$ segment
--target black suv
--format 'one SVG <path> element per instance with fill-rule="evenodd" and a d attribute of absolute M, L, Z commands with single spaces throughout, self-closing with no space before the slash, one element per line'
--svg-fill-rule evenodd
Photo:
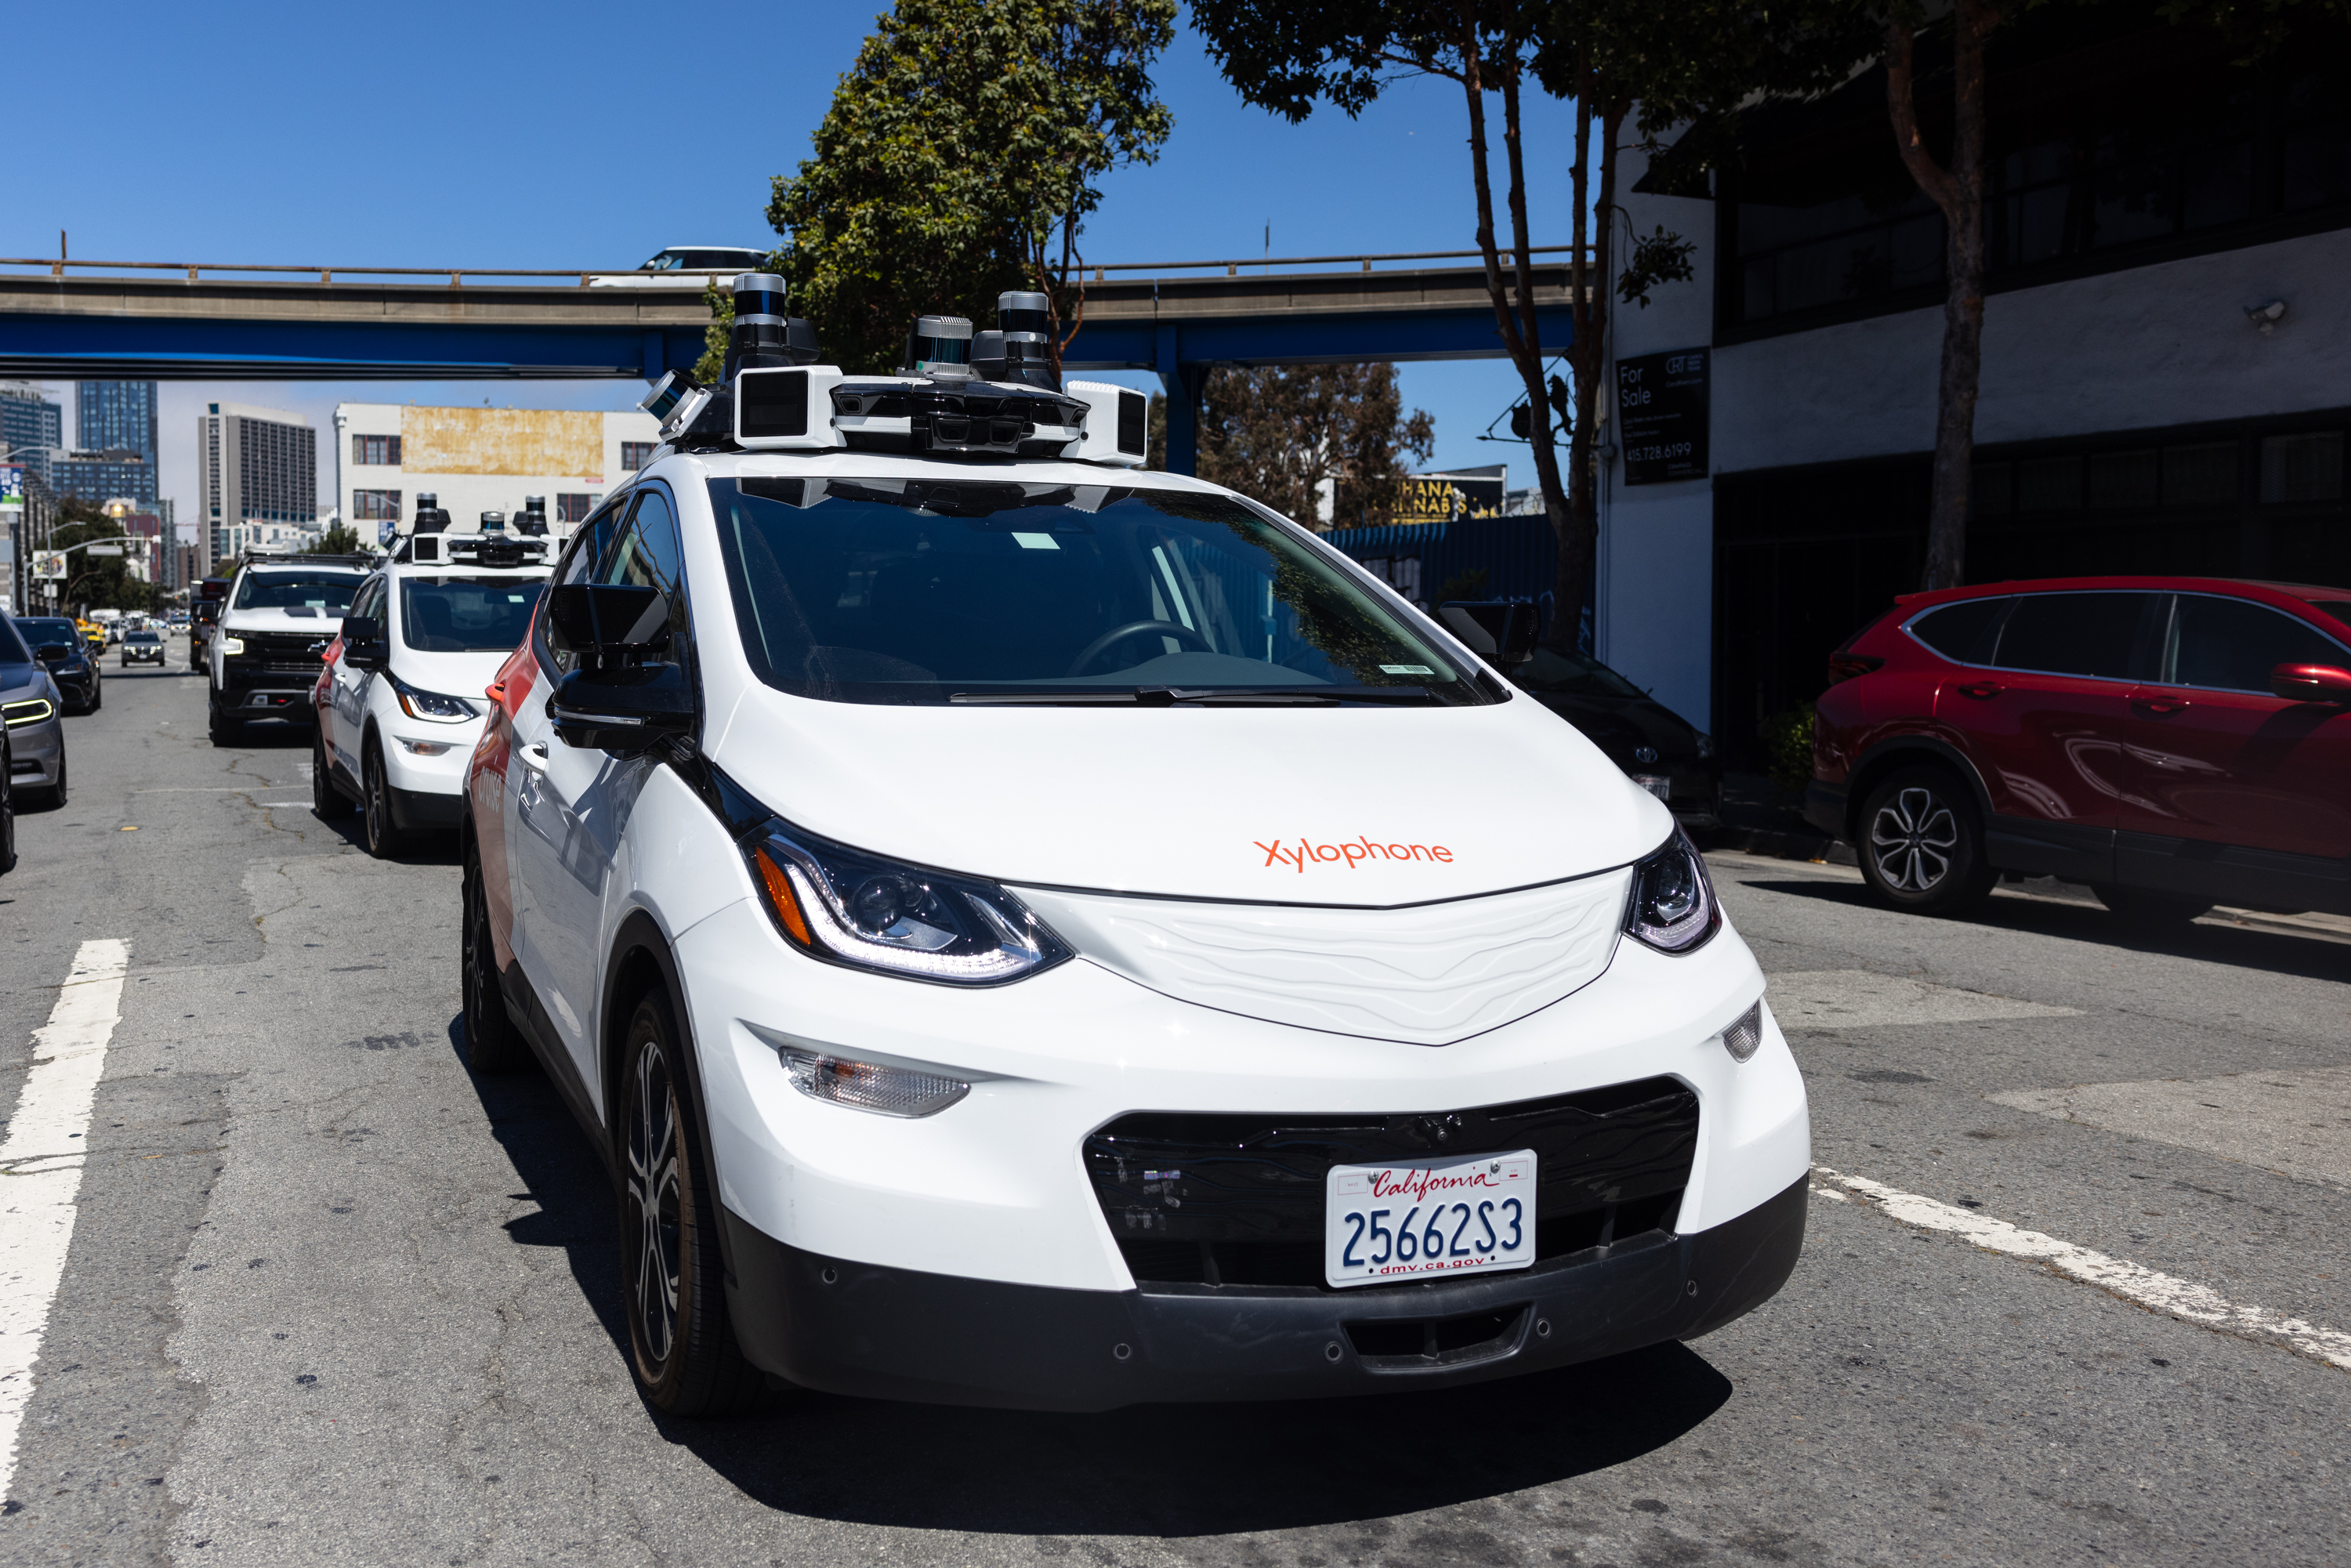
<path fill-rule="evenodd" d="M 50 674 L 65 700 L 69 715 L 95 712 L 103 703 L 99 660 L 71 619 L 57 617 L 26 617 L 14 622 L 21 635 Z"/>

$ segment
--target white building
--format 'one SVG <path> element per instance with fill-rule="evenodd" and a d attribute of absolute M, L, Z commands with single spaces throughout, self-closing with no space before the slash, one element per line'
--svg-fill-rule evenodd
<path fill-rule="evenodd" d="M 339 511 L 360 532 L 381 537 L 413 511 L 418 493 L 433 493 L 453 519 L 469 522 L 489 509 L 515 517 L 529 496 L 545 497 L 549 522 L 559 531 L 583 519 L 609 490 L 642 465 L 658 443 L 658 422 L 643 412 L 611 413 L 353 403 L 337 405 Z"/>
<path fill-rule="evenodd" d="M 287 541 L 315 531 L 317 525 L 317 433 L 301 415 L 285 411 L 228 402 L 212 402 L 198 418 L 199 513 L 213 561 L 249 549 L 300 548 Z"/>
<path fill-rule="evenodd" d="M 2351 585 L 2351 510 L 2346 510 L 2343 448 L 2351 423 L 2351 124 L 2321 74 L 2351 37 L 2338 23 L 2245 73 L 2198 27 L 2150 20 L 2125 40 L 2093 33 L 2069 16 L 2001 29 L 1991 56 L 1988 287 L 1967 577 L 1970 581 L 2111 572 L 2192 572 Z M 1942 220 L 1901 167 L 1887 124 L 1883 72 L 1871 71 L 1822 101 L 1752 112 L 1738 171 L 1687 196 L 1643 190 L 1647 169 L 1635 154 L 1621 188 L 1635 234 L 1662 226 L 1697 243 L 1697 277 L 1614 315 L 1596 634 L 1599 655 L 1742 755 L 1759 720 L 1817 695 L 1826 653 L 1921 580 L 1943 319 Z"/>

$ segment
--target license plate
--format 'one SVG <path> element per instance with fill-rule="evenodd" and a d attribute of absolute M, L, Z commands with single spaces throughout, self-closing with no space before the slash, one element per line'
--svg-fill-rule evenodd
<path fill-rule="evenodd" d="M 1334 1166 L 1326 1176 L 1326 1282 L 1336 1288 L 1440 1275 L 1453 1275 L 1525 1268 L 1535 1260 L 1536 1156 L 1531 1149 L 1467 1157 L 1452 1156 L 1373 1166 Z"/>
<path fill-rule="evenodd" d="M 1634 781 L 1662 800 L 1670 801 L 1672 781 L 1669 776 L 1644 775 L 1634 775 Z"/>

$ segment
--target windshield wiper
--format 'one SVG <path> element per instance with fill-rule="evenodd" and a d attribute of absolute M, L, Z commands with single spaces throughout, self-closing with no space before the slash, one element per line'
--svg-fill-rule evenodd
<path fill-rule="evenodd" d="M 1387 704 L 1436 703 L 1444 700 L 1426 686 L 1354 688 L 1342 691 L 1290 687 L 1254 688 L 1188 688 L 1155 686 L 1124 690 L 1047 690 L 952 693 L 947 700 L 953 704 L 1007 706 L 1335 706 L 1350 701 Z"/>

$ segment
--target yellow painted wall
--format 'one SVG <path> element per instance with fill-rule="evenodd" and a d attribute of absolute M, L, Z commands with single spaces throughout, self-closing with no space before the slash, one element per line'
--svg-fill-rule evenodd
<path fill-rule="evenodd" d="M 411 474 L 577 476 L 601 483 L 604 461 L 603 415 L 594 412 L 409 406 L 402 409 L 402 467 Z"/>

